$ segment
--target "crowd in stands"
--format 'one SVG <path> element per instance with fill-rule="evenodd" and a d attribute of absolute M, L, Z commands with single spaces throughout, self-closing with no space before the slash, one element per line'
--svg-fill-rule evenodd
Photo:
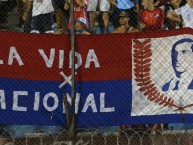
<path fill-rule="evenodd" d="M 165 29 L 163 30 L 173 29 L 181 27 L 193 27 L 193 0 L 149 0 L 97 0 L 73 0 L 74 11 L 75 29 L 77 32 L 77 34 L 96 34 L 117 33 L 146 32 L 152 32 Z M 1 23 L 5 23 L 7 14 L 16 4 L 17 6 L 19 15 L 18 18 L 18 24 L 15 24 L 19 27 L 23 27 L 24 32 L 39 33 L 69 34 L 71 30 L 72 17 L 70 12 L 71 2 L 70 0 L 13 0 L 1 1 L 0 2 L 0 29 L 1 27 Z"/>
<path fill-rule="evenodd" d="M 12 11 L 13 9 L 17 4 L 15 0 L 10 0 L 9 2 L 7 1 L 2 1 L 0 0 L 0 29 L 4 29 L 4 28 L 3 24 L 7 22 L 7 16 L 8 12 Z"/>

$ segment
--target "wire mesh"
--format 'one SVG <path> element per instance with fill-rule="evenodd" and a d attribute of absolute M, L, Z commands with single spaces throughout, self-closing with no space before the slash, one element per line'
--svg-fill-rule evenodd
<path fill-rule="evenodd" d="M 192 143 L 192 129 L 187 132 L 186 132 L 182 130 L 176 131 L 169 131 L 165 130 L 165 131 L 156 130 L 156 132 L 152 133 L 142 130 L 134 130 L 130 129 L 119 131 L 102 133 L 102 132 L 98 130 L 92 131 L 88 129 L 82 129 L 80 130 L 76 130 L 76 139 L 75 144 L 78 145 L 121 145 L 127 144 L 132 145 L 162 145 L 160 144 L 167 145 L 191 145 Z M 50 135 L 44 130 L 39 131 L 35 132 L 32 134 L 23 136 L 22 138 L 13 138 L 9 136 L 9 137 L 5 138 L 1 137 L 0 139 L 2 144 L 3 142 L 7 145 L 61 145 L 68 145 L 69 143 L 67 140 L 67 130 L 61 128 L 61 130 L 59 133 Z"/>
<path fill-rule="evenodd" d="M 191 0 L 183 1 L 185 0 L 159 0 L 155 1 L 151 0 L 98 0 L 74 0 L 74 21 L 70 15 L 70 1 L 60 0 L 0 0 L 0 32 L 7 31 L 22 33 L 29 33 L 46 34 L 48 37 L 53 34 L 70 36 L 71 32 L 71 22 L 75 21 L 75 34 L 93 35 L 93 39 L 99 35 L 106 34 L 109 39 L 117 36 L 112 33 L 132 33 L 127 37 L 137 36 L 139 33 L 143 35 L 148 35 L 161 31 L 160 34 L 164 31 L 186 27 L 192 28 L 193 24 L 192 20 L 192 4 Z M 162 88 L 158 88 L 159 91 L 175 98 L 173 103 L 173 98 L 164 98 L 169 101 L 164 105 L 171 107 L 171 103 L 175 107 L 180 110 L 181 118 L 182 123 L 163 123 L 159 121 L 161 130 L 156 130 L 157 124 L 153 124 L 132 125 L 128 124 L 121 127 L 117 126 L 99 126 L 95 128 L 80 129 L 76 130 L 76 145 L 122 145 L 126 144 L 144 145 L 148 144 L 155 145 L 161 144 L 170 145 L 185 145 L 192 144 L 192 121 L 187 121 L 182 113 L 185 109 L 188 113 L 192 113 L 191 103 L 192 93 L 191 89 L 192 77 L 192 50 L 187 48 L 192 48 L 192 40 L 184 40 L 184 42 L 176 42 L 176 39 L 181 40 L 181 36 L 178 37 L 174 36 L 167 39 L 152 40 L 152 49 L 147 51 L 144 49 L 142 57 L 152 54 L 153 49 L 157 51 L 152 57 L 153 61 L 157 63 L 152 64 L 150 73 L 153 74 L 151 79 L 156 86 L 162 86 Z M 69 144 L 69 130 L 66 128 L 46 126 L 26 126 L 20 125 L 10 126 L 5 123 L 1 125 L 1 133 L 0 144 L 5 145 L 9 145 L 13 144 L 18 145 L 28 144 L 35 145 L 58 145 Z M 139 107 L 131 113 L 134 115 L 151 115 L 153 111 L 155 115 L 165 112 L 170 113 L 173 111 L 167 109 L 158 111 L 150 102 L 141 106 L 141 99 L 144 94 L 138 90 L 143 90 L 144 83 L 148 87 L 149 80 L 142 84 L 136 80 L 133 85 L 140 89 L 133 90 L 133 95 L 137 97 L 133 100 L 133 104 Z M 95 84 L 77 85 L 77 90 L 81 92 L 81 90 L 92 86 L 93 90 L 102 90 L 108 87 L 111 93 L 116 95 L 122 90 L 123 95 L 127 90 L 122 83 L 113 82 L 101 85 L 99 89 Z M 114 57 L 110 57 L 111 53 L 104 53 L 103 58 L 105 58 L 103 64 L 107 62 L 114 63 L 114 70 L 109 73 L 115 77 L 119 76 L 121 65 L 115 58 L 120 56 L 122 52 L 118 50 Z M 132 72 L 133 78 L 137 78 L 138 74 L 134 69 L 141 71 L 141 66 L 132 62 L 133 68 Z M 112 42 L 115 47 L 122 48 L 121 40 L 126 35 L 124 34 L 116 38 L 116 42 Z M 110 47 L 103 38 L 98 38 L 95 45 L 102 49 L 104 44 Z M 24 43 L 29 47 L 28 43 L 36 46 L 36 41 L 32 39 L 30 43 L 26 39 L 18 40 L 21 47 Z M 42 47 L 49 48 L 53 47 L 50 43 L 44 42 L 43 38 L 37 35 Z M 141 50 L 137 51 L 137 47 L 133 46 L 132 54 L 134 58 L 140 56 Z M 163 97 L 153 92 L 159 97 L 147 98 L 147 100 L 153 100 L 159 104 Z M 93 112 L 99 112 L 98 108 L 100 104 L 90 106 Z M 104 102 L 105 97 L 105 93 L 100 93 L 97 97 Z M 138 44 L 146 39 L 140 39 L 132 42 L 132 44 Z M 54 41 L 60 43 L 64 40 L 56 36 Z M 86 45 L 92 44 L 92 41 L 88 42 L 85 38 L 82 43 Z M 77 71 L 79 79 L 84 75 L 81 71 Z M 28 75 L 34 75 L 37 70 L 32 70 Z M 82 111 L 87 111 L 89 106 L 83 106 Z M 105 122 L 105 115 L 100 118 L 100 122 Z M 12 72 L 19 76 L 22 70 Z M 15 81 L 14 88 L 15 90 L 20 83 Z M 7 47 L 7 43 L 2 43 L 0 47 Z M 122 103 L 128 102 L 127 98 L 123 98 Z M 111 103 L 116 105 L 116 100 L 111 99 Z M 103 73 L 104 78 L 109 78 L 108 74 Z M 37 90 L 41 90 L 41 86 L 34 86 Z M 118 117 L 121 118 L 126 116 L 114 116 L 112 120 Z M 41 72 L 42 78 L 48 74 Z M 24 89 L 27 87 L 25 83 L 22 83 Z M 174 115 L 173 117 L 173 122 L 177 121 Z M 3 40 L 14 39 L 5 37 Z M 62 51 L 59 52 L 58 56 L 62 56 Z M 70 48 L 70 44 L 65 44 L 65 46 Z M 82 56 L 84 62 L 87 56 Z M 47 53 L 40 50 L 40 54 Z M 23 65 L 21 61 L 18 61 L 19 65 Z M 54 109 L 46 105 L 47 109 Z M 91 94 L 87 94 L 91 97 L 96 97 Z M 84 125 L 88 123 L 79 121 Z M 120 61 L 125 61 L 124 56 Z M 156 122 L 153 117 L 151 122 Z M 46 63 L 47 67 L 52 64 Z M 76 65 L 77 69 L 81 63 Z M 171 30 L 171 35 L 176 35 L 172 32 Z M 172 90 L 182 90 L 172 92 Z M 20 110 L 26 108 L 16 108 Z M 19 120 L 27 119 L 23 117 Z M 26 49 L 32 50 L 32 47 Z M 96 53 L 91 50 L 92 54 Z M 77 52 L 75 55 L 80 56 Z M 5 54 L 9 54 L 8 50 Z M 86 100 L 88 104 L 90 100 Z M 96 69 L 98 64 L 95 64 Z M 163 47 L 163 40 L 165 44 Z"/>

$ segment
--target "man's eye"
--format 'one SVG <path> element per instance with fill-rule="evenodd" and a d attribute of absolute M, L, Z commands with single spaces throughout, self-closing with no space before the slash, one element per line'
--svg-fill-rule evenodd
<path fill-rule="evenodd" d="M 189 52 L 186 50 L 182 50 L 182 51 L 183 54 L 187 54 Z"/>

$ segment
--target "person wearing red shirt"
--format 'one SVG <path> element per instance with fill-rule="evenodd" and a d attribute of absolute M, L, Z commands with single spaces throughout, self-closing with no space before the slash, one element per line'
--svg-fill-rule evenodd
<path fill-rule="evenodd" d="M 85 19 L 86 21 L 86 26 L 88 29 L 88 25 L 87 10 L 88 0 L 74 0 L 74 18 L 75 20 L 80 17 Z M 65 3 L 64 8 L 65 10 L 69 10 L 70 8 L 70 3 Z M 68 26 L 69 31 L 71 28 L 71 15 L 69 21 Z"/>
<path fill-rule="evenodd" d="M 145 9 L 141 11 L 140 16 L 140 27 L 141 31 L 148 32 L 154 32 L 158 30 L 161 30 L 163 28 L 164 22 L 164 14 L 162 9 L 158 8 L 155 7 L 154 4 L 153 0 L 142 0 L 142 4 L 144 8 Z"/>

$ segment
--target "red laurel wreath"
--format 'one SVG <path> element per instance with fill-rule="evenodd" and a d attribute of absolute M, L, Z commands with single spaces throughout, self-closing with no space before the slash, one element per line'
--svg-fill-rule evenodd
<path fill-rule="evenodd" d="M 144 97 L 145 95 L 149 101 L 152 101 L 157 104 L 166 107 L 172 107 L 176 110 L 174 111 L 180 110 L 184 110 L 187 106 L 184 107 L 175 105 L 174 102 L 174 100 L 168 97 L 161 93 L 160 92 L 152 81 L 150 77 L 151 55 L 152 57 L 151 44 L 151 39 L 146 39 L 145 41 L 141 42 L 138 40 L 133 40 L 134 44 L 133 43 L 134 51 L 133 57 L 134 61 L 134 68 L 135 80 L 137 84 L 138 87 L 139 85 L 139 91 L 143 93 Z"/>

